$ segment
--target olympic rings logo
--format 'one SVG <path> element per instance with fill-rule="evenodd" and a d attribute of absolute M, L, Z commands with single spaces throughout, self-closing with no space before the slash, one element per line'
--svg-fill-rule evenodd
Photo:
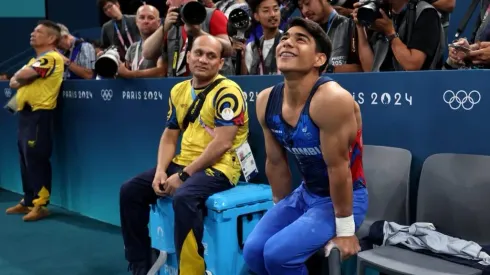
<path fill-rule="evenodd" d="M 460 90 L 455 93 L 451 90 L 447 90 L 443 95 L 443 99 L 445 103 L 447 103 L 452 110 L 457 110 L 461 108 L 465 110 L 469 110 L 473 109 L 474 105 L 478 104 L 481 100 L 481 96 L 478 91 L 474 90 L 468 93 L 464 90 Z"/>
<path fill-rule="evenodd" d="M 110 101 L 112 99 L 113 95 L 113 91 L 110 89 L 102 89 L 101 92 L 101 96 L 104 101 Z"/>

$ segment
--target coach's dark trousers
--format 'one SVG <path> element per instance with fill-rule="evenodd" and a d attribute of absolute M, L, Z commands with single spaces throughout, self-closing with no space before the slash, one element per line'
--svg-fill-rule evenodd
<path fill-rule="evenodd" d="M 24 197 L 21 203 L 25 206 L 44 206 L 49 204 L 52 180 L 52 173 L 50 159 L 52 153 L 53 123 L 54 110 L 42 110 L 32 111 L 30 106 L 26 106 L 23 110 L 18 113 L 19 117 L 18 134 L 18 146 L 20 157 L 20 167 Z"/>
<path fill-rule="evenodd" d="M 173 207 L 175 215 L 174 239 L 177 256 L 179 260 L 179 274 L 183 275 L 204 274 L 204 249 L 202 243 L 204 226 L 203 221 L 203 211 L 206 199 L 215 193 L 230 189 L 232 185 L 224 174 L 214 169 L 207 169 L 194 174 L 181 185 L 175 192 L 173 196 Z M 135 177 L 123 184 L 120 190 L 120 214 L 122 231 L 125 247 L 126 259 L 131 263 L 149 262 L 151 258 L 151 242 L 148 229 L 150 205 L 156 203 L 158 196 L 153 192 L 152 184 L 156 169 L 154 168 Z M 169 177 L 181 169 L 181 167 L 171 162 L 166 172 Z"/>

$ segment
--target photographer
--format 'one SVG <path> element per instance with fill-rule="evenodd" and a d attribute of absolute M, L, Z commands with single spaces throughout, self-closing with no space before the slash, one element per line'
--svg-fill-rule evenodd
<path fill-rule="evenodd" d="M 220 72 L 225 75 L 229 75 L 233 74 L 233 66 L 230 58 L 232 51 L 231 43 L 227 33 L 227 18 L 221 11 L 211 8 L 205 8 L 205 20 L 200 24 L 193 25 L 185 23 L 181 27 L 181 20 L 186 21 L 178 11 L 182 11 L 189 3 L 194 2 L 199 3 L 195 0 L 170 0 L 166 2 L 170 7 L 163 25 L 144 42 L 143 47 L 143 56 L 147 59 L 155 59 L 162 55 L 164 62 L 167 64 L 169 76 L 187 76 L 190 74 L 188 66 L 186 64 L 186 55 L 192 45 L 192 41 L 198 37 L 203 35 L 210 34 L 219 40 L 223 47 L 223 53 L 225 57 L 225 62 Z M 174 56 L 178 57 L 174 68 Z M 190 11 L 195 17 L 196 11 Z M 180 49 L 178 53 L 174 52 L 176 48 Z M 176 37 L 179 38 L 177 42 Z"/>
<path fill-rule="evenodd" d="M 444 45 L 448 44 L 447 43 L 447 40 L 448 34 L 447 34 L 450 21 L 450 15 L 453 11 L 456 6 L 456 0 L 428 0 L 427 2 L 435 7 L 439 12 L 441 16 L 441 23 L 443 27 L 444 31 Z"/>
<path fill-rule="evenodd" d="M 249 42 L 246 46 L 242 43 L 237 41 L 233 41 L 234 46 L 243 51 L 242 58 L 242 67 L 241 74 L 260 75 L 278 74 L 275 55 L 276 48 L 283 33 L 279 30 L 280 18 L 280 3 L 276 0 L 249 0 L 249 4 L 253 12 L 254 19 L 262 25 L 263 35 L 252 42 Z"/>
<path fill-rule="evenodd" d="M 128 49 L 125 58 L 126 62 L 120 62 L 118 73 L 119 77 L 126 78 L 145 78 L 162 77 L 166 75 L 166 67 L 164 65 L 161 57 L 155 60 L 148 60 L 143 57 L 142 52 L 142 45 L 145 40 L 159 28 L 161 21 L 159 11 L 153 6 L 145 4 L 138 8 L 136 15 L 136 23 L 140 32 L 141 40 L 133 43 Z"/>
<path fill-rule="evenodd" d="M 344 16 L 349 17 L 351 16 L 354 9 L 353 4 L 358 2 L 358 0 L 345 0 L 343 1 L 338 1 L 338 3 L 333 4 L 334 9 L 340 14 Z"/>
<path fill-rule="evenodd" d="M 64 51 L 63 56 L 65 67 L 64 79 L 94 79 L 94 69 L 96 57 L 95 49 L 91 43 L 87 42 L 80 38 L 77 38 L 70 34 L 69 30 L 64 24 L 57 23 L 61 30 L 61 38 L 58 44 L 58 49 Z"/>
<path fill-rule="evenodd" d="M 373 22 L 368 22 L 363 18 L 359 18 L 360 13 L 370 12 L 365 1 L 355 4 L 355 9 L 353 13 L 353 18 L 356 23 L 359 35 L 359 42 L 358 46 L 359 50 L 361 63 L 364 71 L 411 71 L 435 69 L 440 58 L 440 54 L 443 34 L 440 18 L 436 9 L 431 5 L 424 1 L 409 0 L 418 3 L 412 3 L 417 5 L 412 9 L 408 0 L 383 0 L 383 5 L 379 5 L 370 0 L 368 5 L 374 6 L 372 12 L 376 13 L 379 9 L 379 17 Z M 376 32 L 372 35 L 370 43 L 367 36 L 365 25 L 369 25 Z M 412 26 L 409 26 L 410 18 L 414 19 Z M 385 6 L 385 10 L 380 8 Z M 410 29 L 412 30 L 409 36 Z M 388 5 L 390 9 L 386 8 Z"/>
<path fill-rule="evenodd" d="M 299 0 L 298 7 L 300 9 L 302 16 L 319 24 L 327 34 L 332 42 L 333 50 L 329 61 L 329 65 L 327 68 L 327 72 L 357 72 L 361 71 L 361 67 L 357 50 L 353 45 L 356 45 L 357 36 L 354 22 L 350 19 L 336 12 L 336 11 L 330 3 L 335 1 L 313 0 Z"/>
<path fill-rule="evenodd" d="M 118 0 L 97 0 L 98 8 L 103 11 L 105 15 L 111 19 L 102 26 L 101 37 L 101 42 L 104 49 L 106 49 L 114 45 L 118 48 L 119 55 L 124 58 L 127 50 L 133 42 L 139 40 L 139 32 L 136 25 L 135 15 L 126 15 L 121 12 L 120 4 Z"/>

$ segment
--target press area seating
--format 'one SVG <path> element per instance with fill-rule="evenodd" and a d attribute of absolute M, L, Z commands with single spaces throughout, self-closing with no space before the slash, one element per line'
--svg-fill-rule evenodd
<path fill-rule="evenodd" d="M 483 244 L 490 244 L 490 222 L 488 211 L 490 204 L 488 197 L 490 193 L 490 156 L 455 154 L 438 154 L 427 157 L 422 168 L 417 195 L 416 222 L 433 222 L 438 232 Z M 368 266 L 386 274 L 435 275 L 464 275 L 483 274 L 480 270 L 453 263 L 405 249 L 392 246 L 384 246 L 361 252 L 357 256 L 357 270 L 359 275 L 364 275 Z M 382 192 L 378 188 L 386 188 L 382 184 L 378 185 L 378 181 L 371 181 L 370 200 L 388 200 L 392 197 L 375 197 Z M 378 212 L 370 215 L 382 216 L 382 210 L 370 206 L 369 211 Z M 382 178 L 376 178 L 381 182 Z M 403 220 L 400 215 L 399 220 Z"/>

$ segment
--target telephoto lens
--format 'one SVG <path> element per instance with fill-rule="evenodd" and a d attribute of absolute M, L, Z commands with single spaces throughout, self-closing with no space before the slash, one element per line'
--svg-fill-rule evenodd
<path fill-rule="evenodd" d="M 244 10 L 240 8 L 235 8 L 230 14 L 228 20 L 228 35 L 233 38 L 237 40 L 242 41 L 246 39 L 245 34 L 250 27 L 252 22 L 250 17 L 248 13 Z"/>
<path fill-rule="evenodd" d="M 95 66 L 95 70 L 96 74 L 104 78 L 114 78 L 117 74 L 119 67 L 120 57 L 116 46 L 112 46 L 105 51 L 96 61 Z"/>
<path fill-rule="evenodd" d="M 179 25 L 186 24 L 193 25 L 197 25 L 201 24 L 205 21 L 206 17 L 206 8 L 200 2 L 194 1 L 192 1 L 185 4 L 180 7 L 176 11 L 179 15 L 179 19 L 177 20 L 177 24 Z"/>

